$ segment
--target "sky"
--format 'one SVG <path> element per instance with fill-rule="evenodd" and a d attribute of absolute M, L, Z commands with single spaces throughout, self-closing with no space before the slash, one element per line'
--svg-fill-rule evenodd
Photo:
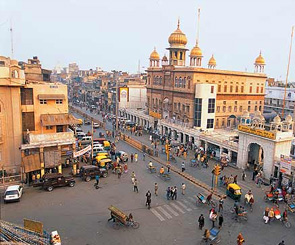
<path fill-rule="evenodd" d="M 81 69 L 88 69 L 98 67 L 108 71 L 115 69 L 132 73 L 137 72 L 139 59 L 142 72 L 149 65 L 149 56 L 155 46 L 161 57 L 169 52 L 165 49 L 169 46 L 168 37 L 177 28 L 177 19 L 180 18 L 180 29 L 186 34 L 188 41 L 187 48 L 192 49 L 195 44 L 197 29 L 197 9 L 201 7 L 200 34 L 199 45 L 203 52 L 203 67 L 207 66 L 208 61 L 213 53 L 217 63 L 217 69 L 254 72 L 254 62 L 260 51 L 267 62 L 265 71 L 268 76 L 282 80 L 286 79 L 287 66 L 292 27 L 295 23 L 295 0 L 145 0 L 0 0 L 0 56 L 11 56 L 11 38 L 9 29 L 11 21 L 13 28 L 14 59 L 25 61 L 34 56 L 38 56 L 44 68 L 51 69 L 58 64 L 64 67 L 73 62 L 77 63 Z M 295 50 L 292 52 L 289 80 L 295 81 Z"/>

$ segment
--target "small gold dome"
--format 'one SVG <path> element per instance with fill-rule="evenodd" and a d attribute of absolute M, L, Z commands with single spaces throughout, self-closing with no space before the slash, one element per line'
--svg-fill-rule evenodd
<path fill-rule="evenodd" d="M 185 34 L 181 31 L 179 27 L 180 23 L 178 19 L 178 23 L 177 28 L 169 37 L 168 41 L 171 47 L 172 46 L 185 46 L 187 43 L 187 39 Z"/>
<path fill-rule="evenodd" d="M 255 64 L 260 65 L 265 65 L 265 60 L 262 56 L 260 51 L 259 57 L 258 55 L 257 59 L 256 57 Z"/>
<path fill-rule="evenodd" d="M 285 119 L 285 121 L 289 123 L 293 121 L 292 116 L 289 114 L 288 114 Z"/>
<path fill-rule="evenodd" d="M 157 51 L 156 52 L 156 48 L 153 49 L 155 50 L 151 53 L 150 58 L 151 59 L 155 60 L 159 60 L 160 58 L 160 57 Z"/>
<path fill-rule="evenodd" d="M 212 65 L 216 66 L 216 61 L 213 55 L 212 56 L 209 61 L 208 64 L 208 65 Z"/>
<path fill-rule="evenodd" d="M 278 114 L 274 119 L 273 122 L 276 123 L 281 123 L 281 119 Z"/>
<path fill-rule="evenodd" d="M 191 51 L 190 54 L 191 57 L 195 57 L 202 56 L 202 51 L 197 44 Z"/>

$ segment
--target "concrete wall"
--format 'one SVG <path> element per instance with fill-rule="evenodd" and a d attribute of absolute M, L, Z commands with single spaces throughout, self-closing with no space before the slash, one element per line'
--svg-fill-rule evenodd
<path fill-rule="evenodd" d="M 195 98 L 198 98 L 202 99 L 202 110 L 201 125 L 201 129 L 206 130 L 213 130 L 214 128 L 215 123 L 213 123 L 213 128 L 211 129 L 207 129 L 207 120 L 210 119 L 215 119 L 215 111 L 214 113 L 208 113 L 208 109 L 209 99 L 215 99 L 215 110 L 216 112 L 216 91 L 217 85 L 215 84 L 196 84 L 195 87 Z M 213 87 L 213 93 L 211 93 L 211 87 Z"/>

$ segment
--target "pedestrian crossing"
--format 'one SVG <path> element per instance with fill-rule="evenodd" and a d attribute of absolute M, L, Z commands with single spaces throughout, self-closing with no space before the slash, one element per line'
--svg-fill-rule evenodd
<path fill-rule="evenodd" d="M 189 197 L 181 199 L 182 200 L 172 200 L 167 204 L 162 205 L 154 207 L 153 207 L 149 210 L 161 221 L 170 220 L 174 217 L 176 217 L 182 214 L 193 211 L 193 210 L 197 209 L 196 204 L 195 206 L 196 201 L 196 197 L 190 197 L 189 195 Z"/>

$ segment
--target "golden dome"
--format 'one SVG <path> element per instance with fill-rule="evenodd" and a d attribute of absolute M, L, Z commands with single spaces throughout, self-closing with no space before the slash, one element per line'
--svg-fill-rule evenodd
<path fill-rule="evenodd" d="M 261 54 L 261 51 L 259 55 L 256 59 L 255 62 L 255 64 L 260 65 L 265 65 L 265 61 Z"/>
<path fill-rule="evenodd" d="M 156 52 L 156 48 L 153 49 L 155 50 L 151 53 L 150 58 L 151 59 L 155 60 L 159 60 L 160 58 L 160 57 L 157 51 Z"/>
<path fill-rule="evenodd" d="M 277 123 L 281 123 L 281 119 L 278 114 L 273 120 L 273 122 L 279 124 Z"/>
<path fill-rule="evenodd" d="M 212 56 L 209 61 L 208 64 L 208 65 L 212 65 L 216 66 L 216 61 L 213 55 Z"/>
<path fill-rule="evenodd" d="M 289 113 L 285 119 L 286 122 L 291 123 L 293 120 L 291 115 Z"/>
<path fill-rule="evenodd" d="M 179 27 L 180 23 L 178 19 L 178 23 L 177 28 L 169 37 L 168 41 L 171 47 L 172 46 L 185 46 L 187 43 L 187 39 L 185 34 L 181 31 Z"/>
<path fill-rule="evenodd" d="M 192 57 L 202 56 L 202 51 L 197 44 L 191 51 L 190 54 L 191 58 Z"/>

